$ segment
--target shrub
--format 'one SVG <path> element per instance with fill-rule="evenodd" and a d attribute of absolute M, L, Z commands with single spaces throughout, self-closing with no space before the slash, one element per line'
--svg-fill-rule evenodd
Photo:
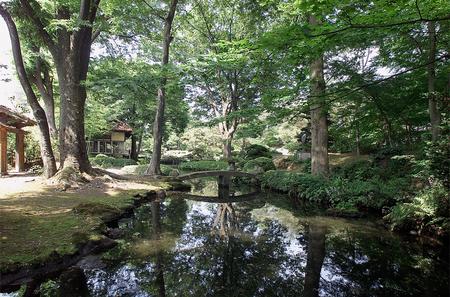
<path fill-rule="evenodd" d="M 136 165 L 126 166 L 122 168 L 122 172 L 123 171 L 127 174 L 133 174 L 140 175 L 144 175 L 149 165 L 147 164 L 143 165 Z M 171 166 L 161 164 L 160 166 L 162 173 L 162 175 L 169 176 L 173 169 Z"/>
<path fill-rule="evenodd" d="M 368 160 L 357 160 L 352 162 L 351 162 L 334 168 L 333 173 L 341 177 L 351 179 L 367 179 L 371 178 L 378 173 L 377 169 L 373 167 L 372 163 Z"/>
<path fill-rule="evenodd" d="M 241 153 L 243 158 L 248 160 L 253 159 L 260 157 L 272 158 L 270 151 L 267 147 L 261 145 L 253 144 L 245 148 Z"/>
<path fill-rule="evenodd" d="M 202 160 L 204 161 L 199 161 L 183 162 L 179 164 L 178 168 L 183 171 L 200 171 L 219 170 L 226 170 L 228 167 L 228 163 L 224 161 L 206 160 Z"/>
<path fill-rule="evenodd" d="M 442 181 L 445 187 L 450 188 L 450 174 L 449 170 L 450 166 L 450 146 L 446 137 L 442 137 L 442 139 L 438 142 L 429 144 L 426 148 L 426 156 L 429 161 L 429 165 L 430 173 L 434 176 Z"/>
<path fill-rule="evenodd" d="M 441 228 L 446 229 L 450 226 L 449 213 L 449 201 L 448 192 L 442 184 L 436 184 L 421 191 L 413 198 L 411 202 L 395 205 L 390 213 L 383 218 L 391 223 L 391 229 L 419 229 L 435 224 Z"/>
<path fill-rule="evenodd" d="M 247 161 L 243 167 L 243 171 L 250 172 L 255 172 L 259 173 L 264 172 L 271 170 L 275 170 L 276 169 L 272 159 L 264 157 L 261 157 Z"/>
<path fill-rule="evenodd" d="M 91 159 L 91 163 L 94 165 L 104 168 L 117 167 L 122 167 L 130 165 L 137 165 L 136 161 L 132 160 L 133 159 L 116 158 L 102 154 L 98 154 L 93 158 Z"/>
<path fill-rule="evenodd" d="M 332 207 L 351 209 L 359 209 L 380 211 L 385 206 L 392 206 L 396 203 L 404 200 L 405 193 L 409 185 L 409 179 L 397 178 L 386 182 L 376 178 L 364 181 L 359 179 L 351 180 L 341 177 L 336 177 L 329 180 L 307 174 L 284 171 L 269 171 L 262 175 L 262 186 L 272 189 L 292 194 L 302 199 L 315 202 L 320 202 Z"/>
<path fill-rule="evenodd" d="M 279 191 L 286 192 L 297 197 L 311 201 L 323 203 L 329 203 L 329 197 L 327 192 L 328 182 L 326 179 L 319 177 L 313 176 L 309 174 L 305 174 L 286 171 L 269 171 L 264 173 L 261 179 L 261 186 Z"/>

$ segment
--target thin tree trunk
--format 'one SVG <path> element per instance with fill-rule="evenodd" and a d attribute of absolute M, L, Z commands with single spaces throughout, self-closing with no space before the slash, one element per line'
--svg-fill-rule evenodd
<path fill-rule="evenodd" d="M 435 91 L 435 79 L 436 75 L 435 70 L 436 48 L 436 39 L 435 22 L 429 20 L 428 25 L 429 51 L 429 63 L 427 67 L 428 77 L 428 101 L 430 118 L 432 139 L 433 142 L 439 138 L 440 132 L 440 127 L 439 129 L 440 121 L 440 114 L 438 109 Z"/>
<path fill-rule="evenodd" d="M 356 124 L 355 132 L 356 136 L 356 156 L 360 156 L 360 135 L 359 126 L 360 125 Z"/>
<path fill-rule="evenodd" d="M 137 150 L 137 139 L 135 134 L 132 134 L 131 137 L 131 153 L 130 158 L 133 160 L 137 161 L 138 157 Z"/>
<path fill-rule="evenodd" d="M 141 151 L 142 145 L 143 134 L 143 131 L 141 131 L 139 135 L 137 150 L 137 155 L 138 157 Z"/>
<path fill-rule="evenodd" d="M 51 137 L 58 138 L 58 133 L 56 125 L 55 114 L 54 100 L 53 87 L 52 79 L 51 79 L 49 71 L 46 67 L 42 67 L 42 63 L 40 57 L 36 63 L 36 86 L 43 100 L 44 104 L 44 109 L 46 114 L 47 120 L 49 126 Z M 41 75 L 42 73 L 44 77 L 42 79 Z"/>
<path fill-rule="evenodd" d="M 231 160 L 232 158 L 232 142 L 233 136 L 227 135 L 225 139 L 223 141 L 223 156 L 225 160 Z"/>
<path fill-rule="evenodd" d="M 20 42 L 16 26 L 9 12 L 0 4 L 0 13 L 7 25 L 11 41 L 12 50 L 16 69 L 23 89 L 26 95 L 28 103 L 33 111 L 33 114 L 38 124 L 40 133 L 39 142 L 44 168 L 44 176 L 48 178 L 54 175 L 57 171 L 56 164 L 51 144 L 49 129 L 45 113 L 38 101 L 36 96 L 32 88 L 25 69 L 22 56 Z"/>
<path fill-rule="evenodd" d="M 153 149 L 152 156 L 149 167 L 147 169 L 146 173 L 150 175 L 161 175 L 161 171 L 160 167 L 162 143 L 164 123 L 165 100 L 166 92 L 167 76 L 166 71 L 167 71 L 166 67 L 169 61 L 169 54 L 170 44 L 173 38 L 171 34 L 172 25 L 176 10 L 178 0 L 172 0 L 169 11 L 164 24 L 163 43 L 162 72 L 162 76 L 158 90 L 158 103 L 155 120 L 153 126 Z"/>
<path fill-rule="evenodd" d="M 322 97 L 325 91 L 324 66 L 323 55 L 319 55 L 321 56 L 311 63 L 311 97 L 312 102 L 310 111 L 311 121 L 311 173 L 314 175 L 318 175 L 327 176 L 329 168 L 328 153 L 328 134 L 327 111 L 324 98 Z M 309 16 L 309 23 L 316 27 L 319 23 L 314 16 Z"/>

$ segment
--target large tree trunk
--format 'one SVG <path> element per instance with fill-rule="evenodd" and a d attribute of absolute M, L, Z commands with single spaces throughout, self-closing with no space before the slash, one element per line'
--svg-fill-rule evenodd
<path fill-rule="evenodd" d="M 436 141 L 439 137 L 440 131 L 439 124 L 440 126 L 440 113 L 437 104 L 436 96 L 435 91 L 435 76 L 436 78 L 435 70 L 436 48 L 436 39 L 435 22 L 429 20 L 428 25 L 429 51 L 429 63 L 427 67 L 428 77 L 428 100 L 430 119 L 431 127 L 432 141 Z"/>
<path fill-rule="evenodd" d="M 169 54 L 170 44 L 173 38 L 171 34 L 172 25 L 176 10 L 178 0 L 172 0 L 169 11 L 164 23 L 163 43 L 162 72 L 162 76 L 158 90 L 158 103 L 156 115 L 153 127 L 153 149 L 151 161 L 146 173 L 150 175 L 161 175 L 161 171 L 160 167 L 162 143 L 164 123 L 165 100 L 166 92 L 166 86 L 167 80 L 166 67 L 169 61 Z"/>
<path fill-rule="evenodd" d="M 44 176 L 48 178 L 52 176 L 56 173 L 56 164 L 51 144 L 49 130 L 45 112 L 39 103 L 35 94 L 32 88 L 25 69 L 22 56 L 20 42 L 16 26 L 11 16 L 5 8 L 0 3 L 0 13 L 7 25 L 11 41 L 13 55 L 17 73 L 23 89 L 26 95 L 28 103 L 33 111 L 33 114 L 38 124 L 40 134 L 39 141 L 44 168 Z"/>
<path fill-rule="evenodd" d="M 311 107 L 310 111 L 311 121 L 311 173 L 314 175 L 320 175 L 327 176 L 329 168 L 328 153 L 328 133 L 327 112 L 326 103 L 323 96 L 325 91 L 324 68 L 323 55 L 322 55 L 311 63 Z M 310 16 L 309 23 L 314 26 L 318 25 L 319 23 L 314 16 Z"/>
<path fill-rule="evenodd" d="M 319 296 L 319 292 L 321 271 L 323 263 L 325 256 L 325 243 L 326 227 L 319 225 L 310 225 L 308 228 L 308 239 L 307 256 L 307 260 L 305 276 L 303 293 L 302 297 L 315 297 Z"/>
<path fill-rule="evenodd" d="M 61 97 L 60 108 L 59 146 L 60 150 L 60 169 L 71 167 L 80 172 L 90 172 L 91 168 L 87 154 L 84 127 L 84 117 L 86 94 L 84 83 L 86 79 L 89 64 L 92 39 L 92 29 L 100 0 L 81 0 L 77 15 L 80 26 L 77 30 L 70 31 L 64 26 L 58 27 L 55 38 L 47 32 L 39 16 L 41 11 L 39 4 L 35 1 L 20 0 L 21 9 L 35 27 L 36 32 L 48 48 L 56 66 Z M 74 13 L 66 5 L 58 7 L 56 19 L 60 21 L 70 21 Z"/>

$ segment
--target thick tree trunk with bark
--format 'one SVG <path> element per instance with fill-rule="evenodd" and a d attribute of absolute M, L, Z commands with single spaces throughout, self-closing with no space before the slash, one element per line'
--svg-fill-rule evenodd
<path fill-rule="evenodd" d="M 20 82 L 25 93 L 29 104 L 33 112 L 33 114 L 38 124 L 40 134 L 39 141 L 44 168 L 44 175 L 47 179 L 56 173 L 56 164 L 51 144 L 49 129 L 45 112 L 39 103 L 35 94 L 32 88 L 25 69 L 22 56 L 20 42 L 16 26 L 11 16 L 5 8 L 0 3 L 0 14 L 6 22 L 11 40 L 12 49 L 16 70 L 18 74 Z"/>
<path fill-rule="evenodd" d="M 169 62 L 169 54 L 170 44 L 173 38 L 171 34 L 172 25 L 176 10 L 178 0 L 172 0 L 170 6 L 168 14 L 164 21 L 163 45 L 162 68 L 163 74 L 158 91 L 158 103 L 156 115 L 153 127 L 153 149 L 152 156 L 149 167 L 147 169 L 146 173 L 150 175 L 161 175 L 161 171 L 160 167 L 162 143 L 164 123 L 165 100 L 166 94 L 166 86 L 167 82 L 166 67 Z"/>
<path fill-rule="evenodd" d="M 322 55 L 311 63 L 311 107 L 310 111 L 311 121 L 311 173 L 314 175 L 320 175 L 327 176 L 329 168 L 328 153 L 328 133 L 327 112 L 326 103 L 323 97 L 325 91 L 324 68 L 323 55 Z M 314 26 L 318 25 L 319 23 L 314 16 L 310 16 L 309 23 Z"/>
<path fill-rule="evenodd" d="M 80 172 L 90 172 L 91 168 L 87 154 L 84 127 L 84 113 L 86 97 L 86 90 L 84 85 L 87 75 L 93 34 L 92 29 L 100 0 L 81 0 L 78 13 L 79 29 L 71 31 L 63 26 L 58 28 L 54 36 L 47 32 L 45 27 L 40 18 L 41 13 L 39 4 L 35 1 L 20 0 L 22 11 L 35 27 L 36 32 L 50 51 L 56 66 L 61 97 L 60 108 L 59 146 L 61 155 L 60 159 L 61 169 L 71 167 Z M 67 6 L 60 6 L 56 13 L 56 19 L 62 21 L 69 21 L 73 15 Z"/>
<path fill-rule="evenodd" d="M 440 113 L 438 107 L 437 100 L 435 92 L 435 87 L 436 73 L 435 69 L 436 49 L 436 37 L 435 22 L 429 20 L 428 24 L 429 52 L 429 63 L 427 67 L 428 77 L 428 102 L 430 118 L 431 127 L 432 141 L 436 141 L 439 137 L 440 133 L 440 129 L 439 127 L 441 119 L 440 118 Z"/>

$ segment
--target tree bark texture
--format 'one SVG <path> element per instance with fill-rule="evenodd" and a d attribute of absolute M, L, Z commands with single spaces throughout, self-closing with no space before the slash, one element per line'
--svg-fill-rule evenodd
<path fill-rule="evenodd" d="M 89 64 L 92 40 L 92 28 L 97 12 L 100 0 L 81 0 L 78 15 L 80 25 L 77 30 L 70 30 L 65 27 L 59 27 L 55 34 L 51 35 L 46 29 L 40 18 L 41 13 L 39 4 L 35 1 L 20 0 L 22 12 L 33 24 L 37 33 L 49 50 L 56 66 L 60 92 L 60 116 L 59 141 L 61 169 L 67 167 L 72 167 L 82 172 L 90 172 L 91 168 L 88 158 L 85 139 L 84 123 L 85 113 L 86 89 L 84 85 L 86 79 Z M 56 20 L 70 20 L 72 13 L 67 6 L 61 6 L 56 10 Z"/>
<path fill-rule="evenodd" d="M 168 14 L 164 21 L 163 43 L 162 46 L 163 50 L 162 61 L 162 76 L 158 90 L 158 102 L 155 120 L 153 124 L 153 149 L 152 156 L 149 167 L 147 169 L 146 173 L 150 175 L 161 175 L 160 163 L 161 161 L 162 139 L 163 138 L 165 102 L 166 92 L 167 76 L 166 71 L 167 71 L 166 67 L 169 62 L 169 56 L 170 44 L 173 38 L 171 33 L 173 20 L 175 15 L 178 0 L 172 0 L 170 6 Z"/>
<path fill-rule="evenodd" d="M 427 67 L 428 77 L 428 102 L 430 118 L 431 128 L 432 142 L 436 141 L 439 137 L 440 133 L 439 125 L 441 120 L 437 102 L 435 86 L 436 74 L 435 66 L 436 52 L 436 35 L 435 22 L 429 20 L 427 27 L 428 27 L 429 51 L 429 63 Z"/>
<path fill-rule="evenodd" d="M 40 134 L 39 142 L 44 168 L 44 176 L 48 178 L 54 175 L 57 172 L 55 159 L 51 144 L 50 135 L 46 115 L 44 110 L 39 103 L 33 90 L 25 69 L 22 55 L 20 42 L 16 26 L 9 12 L 0 4 L 0 13 L 7 25 L 10 37 L 14 61 L 20 82 L 26 95 L 27 101 L 31 108 L 38 125 Z"/>
<path fill-rule="evenodd" d="M 50 74 L 48 66 L 44 64 L 41 58 L 38 58 L 36 62 L 35 84 L 44 103 L 44 107 L 51 136 L 56 139 L 58 136 L 58 132 L 56 124 L 55 115 L 55 109 L 53 89 L 53 80 Z"/>
<path fill-rule="evenodd" d="M 323 97 L 325 91 L 324 66 L 323 55 L 320 55 L 320 57 L 311 62 L 311 107 L 310 111 L 311 121 L 311 173 L 314 175 L 320 175 L 327 176 L 329 168 L 328 153 L 328 133 L 327 112 L 326 103 Z M 314 16 L 310 16 L 309 21 L 310 25 L 317 26 L 319 23 Z"/>

